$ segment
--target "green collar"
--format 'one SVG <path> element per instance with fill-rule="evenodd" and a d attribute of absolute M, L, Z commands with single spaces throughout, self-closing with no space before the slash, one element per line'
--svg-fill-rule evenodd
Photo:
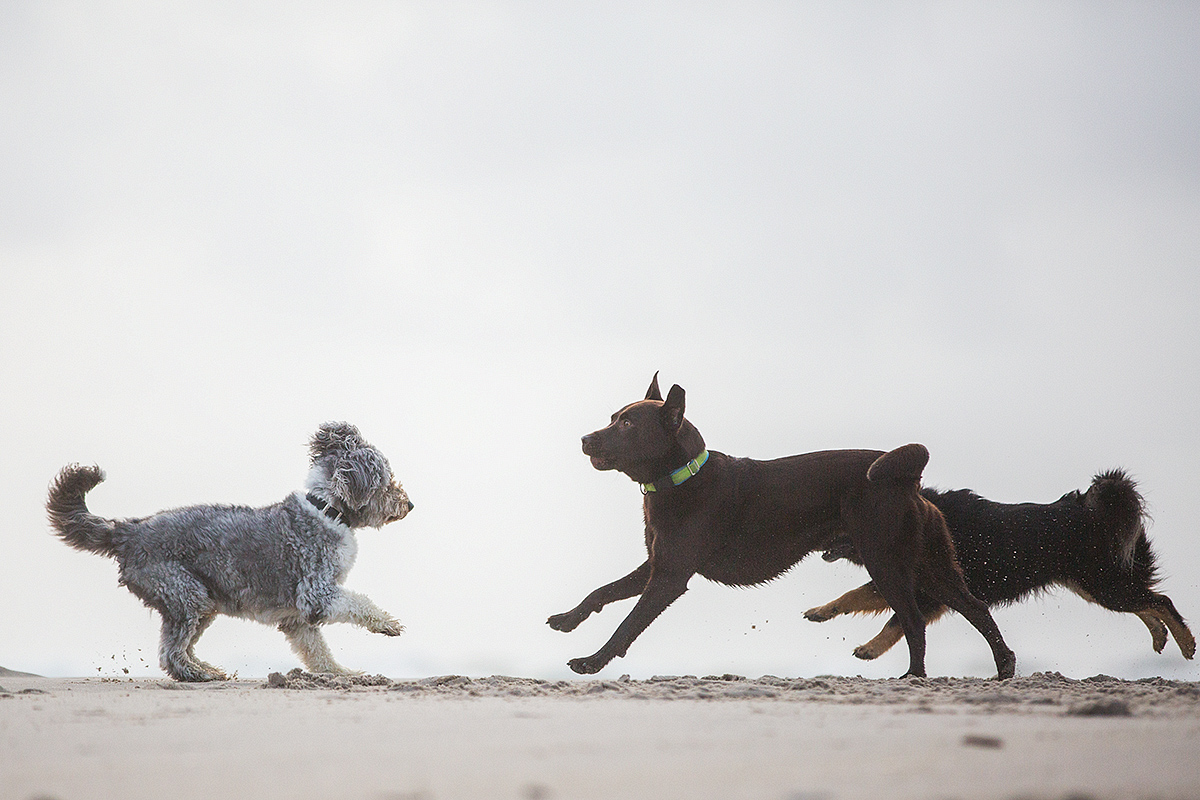
<path fill-rule="evenodd" d="M 705 449 L 694 459 L 690 461 L 682 467 L 670 473 L 664 478 L 652 483 L 640 484 L 643 494 L 656 492 L 661 488 L 668 488 L 668 486 L 678 486 L 697 474 L 707 461 L 709 457 L 709 452 Z"/>

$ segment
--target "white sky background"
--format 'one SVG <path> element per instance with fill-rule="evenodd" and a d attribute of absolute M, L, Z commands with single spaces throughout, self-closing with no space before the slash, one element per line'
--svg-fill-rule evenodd
<path fill-rule="evenodd" d="M 643 560 L 639 491 L 622 475 L 592 471 L 578 441 L 643 392 L 654 371 L 688 389 L 688 416 L 720 452 L 764 458 L 833 447 L 891 448 L 915 440 L 932 449 L 926 482 L 1007 501 L 1051 501 L 1114 465 L 1133 472 L 1150 502 L 1166 592 L 1192 621 L 1200 623 L 1200 423 L 1200 7 L 1184 3 L 1034 3 L 982 9 L 962 4 L 563 4 L 357 3 L 97 4 L 9 2 L 0 9 L 0 398 L 9 429 L 1 454 L 0 665 L 48 675 L 156 675 L 157 618 L 117 583 L 115 562 L 71 550 L 49 534 L 42 506 L 48 482 L 66 462 L 100 463 L 110 477 L 88 497 L 94 513 L 128 517 L 199 502 L 271 504 L 302 484 L 308 436 L 323 419 L 349 419 L 386 453 L 418 507 L 406 521 L 360 535 L 360 558 L 348 582 L 408 624 L 399 640 L 340 625 L 326 629 L 343 664 L 396 678 L 451 673 L 568 677 L 567 658 L 594 653 L 633 605 L 620 602 L 565 636 L 543 622 Z M 883 619 L 806 623 L 800 613 L 863 582 L 865 572 L 811 558 L 769 587 L 735 590 L 701 580 L 601 674 L 900 675 L 908 664 L 903 643 L 873 664 L 849 655 Z M 1060 592 L 995 613 L 1023 671 L 1197 678 L 1174 644 L 1157 656 L 1142 623 Z M 249 677 L 298 665 L 279 632 L 224 617 L 200 641 L 201 657 Z M 930 627 L 929 674 L 992 675 L 986 643 L 956 617 Z"/>

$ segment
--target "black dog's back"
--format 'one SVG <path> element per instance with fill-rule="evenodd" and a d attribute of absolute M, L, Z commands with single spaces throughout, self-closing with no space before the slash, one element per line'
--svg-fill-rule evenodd
<path fill-rule="evenodd" d="M 1154 590 L 1158 583 L 1156 559 L 1145 531 L 1146 507 L 1134 481 L 1121 469 L 1097 474 L 1086 492 L 1072 491 L 1050 504 L 1025 503 L 1007 504 L 988 500 L 969 490 L 944 491 L 922 488 L 922 495 L 940 510 L 950 530 L 963 574 L 972 593 L 989 606 L 1009 604 L 1051 587 L 1062 586 L 1110 610 L 1136 614 L 1150 630 L 1155 651 L 1162 652 L 1169 631 L 1187 659 L 1195 654 L 1195 639 L 1169 597 Z M 805 614 L 810 620 L 824 621 L 844 613 L 870 613 L 888 610 L 871 582 Z M 874 639 L 854 650 L 860 658 L 875 659 L 899 640 L 901 631 L 894 617 Z M 825 560 L 845 558 L 862 563 L 850 541 L 841 538 L 826 550 Z M 930 622 L 945 612 L 945 605 L 922 598 L 921 611 Z"/>
<path fill-rule="evenodd" d="M 1121 606 L 1145 595 L 1157 582 L 1155 559 L 1144 531 L 1145 504 L 1132 479 L 1119 469 L 1096 475 L 1090 488 L 1084 493 L 1074 491 L 1049 504 L 1028 503 L 1010 504 L 988 500 L 969 490 L 943 491 L 927 488 L 921 491 L 943 513 L 956 544 L 960 565 L 974 594 L 989 605 L 1012 603 L 1054 584 L 1082 589 L 1095 598 L 1112 595 Z M 1130 595 L 1124 603 L 1118 599 L 1122 594 Z"/>

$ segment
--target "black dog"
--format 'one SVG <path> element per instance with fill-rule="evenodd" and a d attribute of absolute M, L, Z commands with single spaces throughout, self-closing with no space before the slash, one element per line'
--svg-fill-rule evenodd
<path fill-rule="evenodd" d="M 610 602 L 641 595 L 635 606 L 607 643 L 592 656 L 570 660 L 569 667 L 580 674 L 593 674 L 620 655 L 663 610 L 686 591 L 688 581 L 695 573 L 722 584 L 741 586 L 759 584 L 778 577 L 810 552 L 827 548 L 838 536 L 848 536 L 889 605 L 896 609 L 910 650 L 909 676 L 924 676 L 925 634 L 913 587 L 960 612 L 984 635 L 992 649 L 1000 679 L 1013 676 L 1016 662 L 984 604 L 971 595 L 954 558 L 953 546 L 941 514 L 918 494 L 920 476 L 929 452 L 917 443 L 885 453 L 873 450 L 837 450 L 759 461 L 707 451 L 698 430 L 684 418 L 684 390 L 676 384 L 663 402 L 655 375 L 645 398 L 614 413 L 610 426 L 583 437 L 583 450 L 597 470 L 616 469 L 643 485 L 648 560 L 627 576 L 592 592 L 574 610 L 548 618 L 550 627 L 567 632 Z"/>
<path fill-rule="evenodd" d="M 1155 652 L 1162 652 L 1170 630 L 1186 659 L 1193 658 L 1196 646 L 1193 635 L 1169 598 L 1152 590 L 1158 584 L 1156 559 L 1146 535 L 1144 502 L 1133 481 L 1120 469 L 1096 475 L 1086 493 L 1073 491 L 1051 504 L 1004 504 L 987 500 L 968 490 L 942 492 L 925 488 L 921 493 L 941 510 L 947 522 L 971 593 L 990 606 L 1010 604 L 1055 585 L 1066 587 L 1087 600 L 1114 611 L 1134 613 L 1149 627 Z M 824 621 L 844 613 L 879 613 L 890 608 L 873 583 L 867 583 L 830 603 L 804 613 L 809 620 Z M 859 658 L 874 659 L 889 649 L 904 635 L 899 620 L 894 615 L 875 638 L 853 651 Z M 824 557 L 830 561 L 843 558 L 862 563 L 848 538 L 835 543 Z M 947 610 L 945 605 L 918 594 L 918 604 L 927 621 L 933 622 Z"/>

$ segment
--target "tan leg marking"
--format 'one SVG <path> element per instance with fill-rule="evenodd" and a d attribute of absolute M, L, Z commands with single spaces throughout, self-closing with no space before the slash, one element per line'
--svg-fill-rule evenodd
<path fill-rule="evenodd" d="M 805 618 L 816 622 L 824 622 L 842 614 L 859 613 L 881 613 L 891 609 L 875 587 L 873 583 L 867 583 L 845 594 L 831 602 L 804 612 Z"/>
<path fill-rule="evenodd" d="M 855 648 L 853 652 L 855 657 L 865 660 L 872 660 L 884 654 L 902 639 L 904 635 L 901 626 L 889 621 L 873 639 L 866 643 Z"/>
<path fill-rule="evenodd" d="M 1194 657 L 1196 650 L 1196 644 L 1194 636 L 1186 625 L 1176 620 L 1169 615 L 1154 613 L 1165 624 L 1176 641 L 1184 657 L 1190 660 Z"/>
<path fill-rule="evenodd" d="M 884 654 L 903 638 L 903 630 L 894 617 L 889 620 L 875 637 L 868 642 L 855 648 L 853 654 L 857 657 L 864 660 L 872 660 Z M 930 624 L 946 613 L 947 609 L 943 606 L 939 610 L 930 613 L 926 620 L 926 624 Z"/>
<path fill-rule="evenodd" d="M 1156 653 L 1162 653 L 1168 638 L 1168 630 L 1165 625 L 1152 610 L 1143 610 L 1145 611 L 1134 612 L 1143 622 L 1149 630 L 1152 637 L 1152 646 Z"/>

